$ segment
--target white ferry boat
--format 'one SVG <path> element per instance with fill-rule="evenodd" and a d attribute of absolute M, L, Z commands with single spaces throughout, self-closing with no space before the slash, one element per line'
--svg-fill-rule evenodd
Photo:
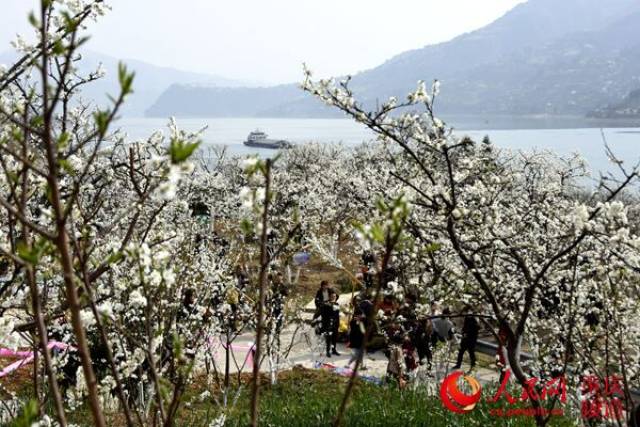
<path fill-rule="evenodd" d="M 287 149 L 292 147 L 292 143 L 288 141 L 284 140 L 280 140 L 268 139 L 268 136 L 265 132 L 258 130 L 252 132 L 248 135 L 247 140 L 242 143 L 246 146 L 259 148 L 278 149 Z"/>

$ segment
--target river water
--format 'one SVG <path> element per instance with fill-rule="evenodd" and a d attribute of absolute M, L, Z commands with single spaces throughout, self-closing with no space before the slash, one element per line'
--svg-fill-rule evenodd
<path fill-rule="evenodd" d="M 550 149 L 562 155 L 578 152 L 586 159 L 595 176 L 599 172 L 616 170 L 614 166 L 608 159 L 605 149 L 605 140 L 619 159 L 631 165 L 640 161 L 640 127 L 607 127 L 603 128 L 591 127 L 592 123 L 580 119 L 548 121 L 532 120 L 507 121 L 471 120 L 467 118 L 448 119 L 448 124 L 453 124 L 458 134 L 480 139 L 487 134 L 497 146 L 512 149 Z M 374 139 L 373 134 L 361 125 L 349 119 L 283 119 L 261 118 L 189 118 L 176 120 L 181 129 L 195 131 L 207 125 L 203 137 L 204 145 L 227 146 L 230 153 L 236 155 L 259 154 L 263 156 L 271 155 L 274 151 L 245 147 L 242 143 L 250 132 L 257 129 L 267 132 L 270 138 L 288 140 L 298 144 L 309 142 L 330 143 L 341 143 L 348 147 Z M 126 132 L 131 139 L 144 139 L 156 130 L 161 129 L 167 132 L 167 120 L 152 118 L 126 118 L 118 121 L 116 125 Z M 491 129 L 492 124 L 500 128 Z"/>

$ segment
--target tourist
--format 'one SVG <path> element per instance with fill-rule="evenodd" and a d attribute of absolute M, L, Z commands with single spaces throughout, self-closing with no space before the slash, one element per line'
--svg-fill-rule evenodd
<path fill-rule="evenodd" d="M 416 323 L 416 326 L 413 332 L 413 341 L 418 353 L 418 357 L 420 365 L 423 365 L 426 357 L 427 362 L 427 366 L 430 371 L 432 364 L 431 342 L 433 331 L 432 322 L 427 317 L 420 317 Z"/>
<path fill-rule="evenodd" d="M 358 306 L 364 315 L 368 318 L 373 315 L 374 307 L 374 306 L 371 300 L 367 298 L 366 298 L 359 300 Z"/>
<path fill-rule="evenodd" d="M 404 357 L 402 348 L 403 338 L 399 335 L 394 335 L 391 339 L 389 349 L 389 359 L 387 367 L 387 379 L 396 381 L 401 389 L 403 388 L 406 383 L 404 376 Z"/>
<path fill-rule="evenodd" d="M 435 317 L 432 321 L 433 330 L 431 342 L 433 347 L 437 346 L 438 341 L 443 342 L 451 340 L 454 336 L 453 332 L 454 326 L 448 316 L 450 316 L 450 312 L 449 308 L 445 307 L 443 311 L 441 316 Z"/>
<path fill-rule="evenodd" d="M 330 295 L 333 291 L 330 287 L 328 281 L 324 280 L 320 284 L 320 288 L 317 290 L 314 301 L 315 305 L 317 311 L 319 311 L 325 303 L 329 301 Z"/>
<path fill-rule="evenodd" d="M 324 303 L 321 308 L 321 316 L 322 332 L 325 336 L 326 348 L 326 356 L 330 358 L 332 354 L 338 356 L 341 354 L 337 352 L 336 346 L 339 327 L 339 306 L 337 302 L 337 294 L 333 291 L 329 293 L 329 301 Z"/>
<path fill-rule="evenodd" d="M 394 295 L 385 295 L 383 300 L 381 304 L 380 305 L 379 309 L 382 310 L 385 316 L 391 316 L 397 309 L 397 305 L 393 296 Z"/>
<path fill-rule="evenodd" d="M 330 293 L 334 292 L 329 285 L 328 281 L 324 280 L 320 284 L 320 288 L 317 290 L 314 301 L 315 307 L 315 312 L 312 320 L 312 324 L 315 324 L 318 320 L 321 314 L 321 310 L 325 303 L 329 302 Z"/>
<path fill-rule="evenodd" d="M 389 323 L 385 326 L 384 330 L 387 340 L 388 345 L 391 345 L 392 342 L 399 340 L 400 343 L 402 343 L 404 335 L 404 330 L 403 332 L 402 326 L 400 322 L 404 319 L 400 316 L 390 319 Z"/>
<path fill-rule="evenodd" d="M 356 362 L 361 359 L 361 369 L 366 369 L 364 365 L 364 358 L 366 326 L 366 316 L 360 310 L 356 310 L 350 323 L 349 334 L 349 343 L 352 353 L 346 367 L 350 367 L 352 363 Z"/>
<path fill-rule="evenodd" d="M 416 358 L 416 348 L 409 335 L 405 334 L 403 338 L 402 346 L 402 350 L 404 355 L 404 360 L 407 372 L 411 373 L 417 369 L 418 365 Z"/>
<path fill-rule="evenodd" d="M 479 328 L 477 320 L 471 313 L 471 307 L 468 306 L 463 310 L 465 314 L 462 330 L 462 339 L 460 343 L 460 348 L 458 353 L 457 362 L 453 369 L 460 369 L 465 351 L 469 353 L 470 363 L 470 368 L 474 370 L 476 361 L 475 350 L 477 343 Z"/>
<path fill-rule="evenodd" d="M 405 322 L 413 322 L 417 319 L 416 312 L 416 306 L 417 300 L 416 296 L 411 294 L 407 294 L 404 299 L 404 303 L 399 307 L 398 314 L 404 318 Z M 405 329 L 409 329 L 408 327 Z"/>
<path fill-rule="evenodd" d="M 375 267 L 376 262 L 375 255 L 369 251 L 363 253 L 362 258 L 362 263 L 360 268 L 360 272 L 362 276 L 362 279 L 365 289 L 370 289 L 374 287 Z"/>
<path fill-rule="evenodd" d="M 640 404 L 637 404 L 632 410 L 629 415 L 629 420 L 628 425 L 631 427 L 640 427 Z"/>

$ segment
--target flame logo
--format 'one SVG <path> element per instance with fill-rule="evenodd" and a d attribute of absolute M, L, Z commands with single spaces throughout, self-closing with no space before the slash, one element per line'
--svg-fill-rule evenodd
<path fill-rule="evenodd" d="M 481 396 L 481 386 L 475 378 L 470 376 L 463 376 L 464 380 L 468 383 L 472 390 L 472 395 L 465 395 L 458 387 L 457 382 L 463 372 L 461 371 L 456 371 L 447 376 L 442 383 L 440 389 L 440 396 L 444 406 L 451 411 L 456 413 L 463 414 L 469 412 L 474 409 Z"/>

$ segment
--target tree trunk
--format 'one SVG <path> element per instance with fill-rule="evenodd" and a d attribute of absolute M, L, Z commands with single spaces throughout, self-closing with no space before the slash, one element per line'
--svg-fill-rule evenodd
<path fill-rule="evenodd" d="M 509 337 L 507 344 L 507 354 L 510 368 L 519 384 L 524 388 L 528 387 L 527 381 L 528 379 L 520 364 L 520 356 L 521 352 L 519 339 L 514 337 Z M 535 412 L 535 416 L 536 426 L 543 427 L 547 424 L 549 418 L 544 416 L 541 412 L 542 406 L 538 399 L 529 399 L 530 402 Z"/>
<path fill-rule="evenodd" d="M 254 427 L 258 425 L 259 381 L 259 370 L 261 362 L 261 343 L 263 335 L 264 323 L 264 311 L 268 264 L 267 243 L 267 235 L 270 193 L 271 165 L 271 159 L 266 159 L 265 188 L 265 198 L 262 219 L 261 246 L 261 256 L 259 282 L 259 295 L 257 319 L 257 326 L 253 372 L 251 409 L 251 426 Z"/>

